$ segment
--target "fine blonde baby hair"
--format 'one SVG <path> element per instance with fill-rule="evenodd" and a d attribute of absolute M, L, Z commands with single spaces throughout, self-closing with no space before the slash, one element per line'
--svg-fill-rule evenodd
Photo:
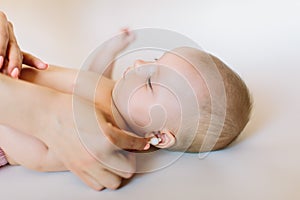
<path fill-rule="evenodd" d="M 225 122 L 224 119 L 224 113 L 219 111 L 219 109 L 214 110 L 212 114 L 210 97 L 208 93 L 205 101 L 200 102 L 201 112 L 198 128 L 196 134 L 192 134 L 192 140 L 187 140 L 183 138 L 183 141 L 192 141 L 187 144 L 181 143 L 170 148 L 170 150 L 192 152 L 203 152 L 222 149 L 226 147 L 238 137 L 245 127 L 249 120 L 252 107 L 252 101 L 247 86 L 237 73 L 232 70 L 218 58 L 212 55 L 197 49 L 189 48 L 192 53 L 194 58 L 198 59 L 199 63 L 205 63 L 201 65 L 206 67 L 208 71 L 214 66 L 218 70 L 223 82 L 225 91 L 226 101 L 225 108 L 220 108 L 225 110 Z M 189 130 L 191 125 L 185 123 L 184 133 L 184 137 L 189 137 Z M 215 130 L 222 129 L 219 134 L 213 132 L 208 130 L 214 130 L 215 126 Z M 205 139 L 209 138 L 205 143 Z"/>

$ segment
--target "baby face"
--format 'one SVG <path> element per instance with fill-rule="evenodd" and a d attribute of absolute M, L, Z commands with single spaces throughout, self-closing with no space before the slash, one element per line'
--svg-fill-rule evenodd
<path fill-rule="evenodd" d="M 193 66 L 181 57 L 171 53 L 165 53 L 162 57 L 155 61 L 146 61 L 138 60 L 135 62 L 133 67 L 129 67 L 125 72 L 122 79 L 117 82 L 113 92 L 113 100 L 118 112 L 126 123 L 128 127 L 119 127 L 121 128 L 133 131 L 142 136 L 146 133 L 159 130 L 166 129 L 170 130 L 175 135 L 178 130 L 182 115 L 182 105 L 189 105 L 189 98 L 183 100 L 179 97 L 186 94 L 184 92 L 192 89 L 197 99 L 201 98 L 203 81 Z M 182 93 L 178 95 L 178 91 Z"/>

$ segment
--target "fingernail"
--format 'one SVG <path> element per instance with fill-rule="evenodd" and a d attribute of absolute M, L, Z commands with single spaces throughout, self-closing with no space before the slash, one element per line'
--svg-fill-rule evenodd
<path fill-rule="evenodd" d="M 38 64 L 39 69 L 47 69 L 48 68 L 48 64 L 42 62 Z"/>
<path fill-rule="evenodd" d="M 148 150 L 150 148 L 150 144 L 149 143 L 147 144 L 146 145 L 143 150 Z"/>
<path fill-rule="evenodd" d="M 3 56 L 0 56 L 0 70 L 2 67 L 4 59 Z"/>
<path fill-rule="evenodd" d="M 14 78 L 18 78 L 19 74 L 19 69 L 18 68 L 14 68 L 12 72 L 11 71 L 11 76 Z"/>

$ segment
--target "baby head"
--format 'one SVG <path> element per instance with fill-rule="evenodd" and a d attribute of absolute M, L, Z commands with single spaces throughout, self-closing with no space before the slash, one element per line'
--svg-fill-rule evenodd
<path fill-rule="evenodd" d="M 146 136 L 157 135 L 160 139 L 156 147 L 177 151 L 195 152 L 222 149 L 231 143 L 241 132 L 248 122 L 251 109 L 251 102 L 248 90 L 241 78 L 216 57 L 200 50 L 188 47 L 180 47 L 166 53 L 157 60 L 147 61 L 137 60 L 133 67 L 129 67 L 125 72 L 122 79 L 117 82 L 113 92 L 113 112 L 117 123 L 120 128 L 131 131 L 141 136 Z"/>

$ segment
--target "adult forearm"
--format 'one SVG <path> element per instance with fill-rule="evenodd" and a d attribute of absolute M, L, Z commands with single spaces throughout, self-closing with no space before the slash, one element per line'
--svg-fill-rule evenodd
<path fill-rule="evenodd" d="M 1 112 L 0 117 L 0 124 L 6 125 L 27 133 L 35 133 L 39 130 L 43 130 L 42 126 L 47 122 L 47 112 L 53 105 L 53 100 L 60 95 L 53 90 L 43 87 L 39 86 L 23 81 L 10 78 L 1 74 L 0 75 L 0 97 L 1 101 L 0 108 Z"/>

